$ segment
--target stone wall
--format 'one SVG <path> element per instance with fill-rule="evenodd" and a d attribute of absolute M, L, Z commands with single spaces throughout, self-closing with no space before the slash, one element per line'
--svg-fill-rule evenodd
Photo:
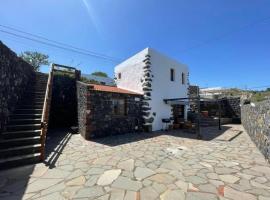
<path fill-rule="evenodd" d="M 270 160 L 270 100 L 266 100 L 261 102 L 255 103 L 255 106 L 249 105 L 251 104 L 246 105 L 242 105 L 241 110 L 241 120 L 244 127 L 247 132 L 253 141 L 268 161 Z"/>
<path fill-rule="evenodd" d="M 86 139 L 97 137 L 127 133 L 132 132 L 137 132 L 141 131 L 143 127 L 142 109 L 142 95 L 127 94 L 111 92 L 107 92 L 95 90 L 92 89 L 91 86 L 77 81 L 78 114 L 79 131 L 82 136 Z M 127 112 L 126 115 L 117 116 L 112 114 L 113 110 L 112 103 L 113 98 L 125 99 Z"/>
<path fill-rule="evenodd" d="M 25 92 L 30 80 L 33 80 L 34 74 L 33 67 L 24 61 L 20 58 L 12 51 L 0 41 L 0 133 L 5 130 L 5 126 L 8 121 L 8 117 L 14 110 L 18 102 L 22 96 Z"/>

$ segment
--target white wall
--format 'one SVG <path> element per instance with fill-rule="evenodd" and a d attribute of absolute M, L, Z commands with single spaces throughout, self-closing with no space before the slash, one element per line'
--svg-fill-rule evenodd
<path fill-rule="evenodd" d="M 171 106 L 164 103 L 163 99 L 176 98 L 182 98 L 187 97 L 187 79 L 185 81 L 185 85 L 182 84 L 182 71 L 185 75 L 185 78 L 187 78 L 188 71 L 188 67 L 187 66 L 176 61 L 158 52 L 153 49 L 149 49 L 149 53 L 151 57 L 151 65 L 152 73 L 154 76 L 152 84 L 152 98 L 151 102 L 152 112 L 156 112 L 156 116 L 153 125 L 153 130 L 160 130 L 162 127 L 162 118 L 169 118 L 172 116 L 171 111 Z M 175 72 L 175 80 L 171 82 L 170 75 L 170 71 L 171 67 Z"/>
<path fill-rule="evenodd" d="M 187 97 L 187 80 L 185 80 L 185 85 L 182 85 L 181 74 L 185 72 L 185 76 L 187 79 L 188 70 L 187 66 L 176 61 L 150 48 L 146 48 L 140 52 L 123 62 L 115 67 L 115 75 L 121 72 L 121 79 L 116 81 L 117 87 L 133 91 L 140 93 L 143 93 L 141 79 L 143 76 L 143 70 L 145 55 L 149 54 L 150 56 L 151 68 L 153 76 L 151 98 L 153 99 L 149 102 L 151 109 L 151 113 L 155 112 L 156 116 L 154 118 L 153 127 L 153 131 L 162 129 L 162 118 L 169 118 L 172 116 L 171 111 L 171 106 L 164 103 L 163 99 L 174 98 L 180 98 Z M 170 71 L 171 67 L 175 72 L 175 80 L 172 82 L 170 78 Z"/>
<path fill-rule="evenodd" d="M 114 72 L 116 78 L 118 73 L 121 73 L 121 79 L 116 79 L 116 83 L 117 87 L 124 89 L 130 90 L 141 94 L 143 93 L 141 79 L 143 76 L 143 66 L 145 66 L 144 62 L 143 61 L 148 53 L 148 48 L 146 48 L 133 56 L 129 58 L 115 67 Z"/>

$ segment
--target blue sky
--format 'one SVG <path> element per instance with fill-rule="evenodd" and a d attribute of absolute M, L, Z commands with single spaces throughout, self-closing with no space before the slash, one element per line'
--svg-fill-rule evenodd
<path fill-rule="evenodd" d="M 270 65 L 270 0 L 264 0 L 143 0 L 38 0 L 10 0 L 0 2 L 0 25 L 7 25 L 24 31 L 78 47 L 117 58 L 121 61 L 125 59 L 146 47 L 151 47 L 189 66 L 190 70 L 190 82 L 204 87 L 209 86 L 239 87 L 246 88 L 269 85 Z M 51 61 L 61 64 L 76 66 L 81 69 L 83 73 L 90 73 L 97 70 L 104 71 L 113 77 L 113 69 L 117 62 L 86 56 L 25 40 L 0 32 L 0 39 L 13 50 L 18 53 L 27 50 L 36 50 L 49 55 Z M 46 71 L 49 67 L 43 67 L 42 71 Z M 7 30 L 1 26 L 0 30 Z"/>

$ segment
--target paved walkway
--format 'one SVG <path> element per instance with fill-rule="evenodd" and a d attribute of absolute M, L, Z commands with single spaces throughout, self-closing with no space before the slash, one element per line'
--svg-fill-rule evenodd
<path fill-rule="evenodd" d="M 48 141 L 60 142 L 60 145 L 56 146 L 50 142 L 49 151 L 54 149 L 47 161 L 47 165 L 39 164 L 0 172 L 0 199 L 46 199 L 50 200 L 59 199 L 94 199 L 105 200 L 109 199 L 118 200 L 150 200 L 154 199 L 171 200 L 213 200 L 218 199 L 223 200 L 227 199 L 240 200 L 263 200 L 270 199 L 270 165 L 266 163 L 263 157 L 250 140 L 245 131 L 241 135 L 236 134 L 243 128 L 239 125 L 224 126 L 222 132 L 212 128 L 203 130 L 206 140 L 199 140 L 188 138 L 194 136 L 177 131 L 171 132 L 144 134 L 137 135 L 129 134 L 106 138 L 94 141 L 85 141 L 78 135 L 65 134 L 64 137 L 52 138 Z M 57 132 L 52 134 L 61 134 Z"/>

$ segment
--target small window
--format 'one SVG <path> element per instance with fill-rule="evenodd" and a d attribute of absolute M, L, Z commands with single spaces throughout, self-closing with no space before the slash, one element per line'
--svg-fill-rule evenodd
<path fill-rule="evenodd" d="M 118 79 L 121 79 L 121 73 L 118 73 Z"/>
<path fill-rule="evenodd" d="M 185 84 L 185 75 L 186 74 L 182 73 L 182 84 Z"/>
<path fill-rule="evenodd" d="M 170 80 L 173 81 L 175 80 L 175 74 L 174 69 L 170 69 Z"/>
<path fill-rule="evenodd" d="M 126 104 L 125 99 L 112 99 L 112 114 L 115 115 L 126 115 Z"/>

